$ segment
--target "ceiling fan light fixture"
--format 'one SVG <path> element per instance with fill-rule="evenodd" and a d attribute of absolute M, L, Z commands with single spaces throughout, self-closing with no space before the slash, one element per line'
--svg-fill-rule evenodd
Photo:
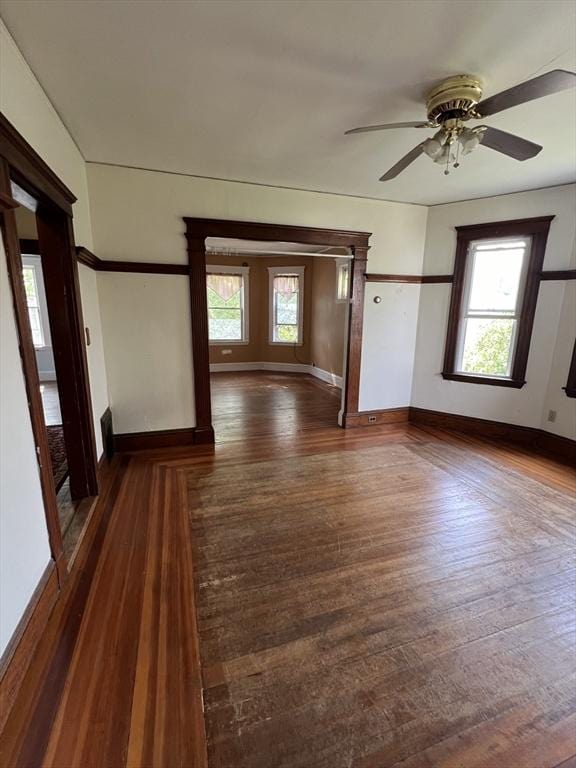
<path fill-rule="evenodd" d="M 435 160 L 442 150 L 444 136 L 443 131 L 439 131 L 432 137 L 428 138 L 423 142 L 422 147 L 425 154 L 433 160 Z"/>
<path fill-rule="evenodd" d="M 458 142 L 460 143 L 462 154 L 466 155 L 472 152 L 480 143 L 483 136 L 483 132 L 476 129 L 463 128 L 458 137 Z"/>

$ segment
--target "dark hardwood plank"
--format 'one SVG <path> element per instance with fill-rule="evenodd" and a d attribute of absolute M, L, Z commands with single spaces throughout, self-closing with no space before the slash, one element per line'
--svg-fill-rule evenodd
<path fill-rule="evenodd" d="M 342 430 L 326 417 L 337 412 L 338 401 L 322 383 L 295 377 L 291 384 L 302 408 L 296 428 L 291 418 L 270 419 L 290 382 L 269 387 L 264 374 L 215 374 L 212 391 L 222 396 L 213 411 L 229 429 L 216 444 L 162 448 L 113 458 L 114 487 L 99 503 L 97 533 L 81 555 L 64 599 L 58 602 L 0 742 L 2 765 L 10 766 L 225 767 L 404 768 L 570 768 L 576 749 L 575 657 L 574 475 L 569 468 L 517 446 L 406 423 Z M 252 435 L 246 430 L 250 407 L 256 416 Z M 235 408 L 247 411 L 232 423 Z M 326 407 L 320 420 L 314 410 Z"/>

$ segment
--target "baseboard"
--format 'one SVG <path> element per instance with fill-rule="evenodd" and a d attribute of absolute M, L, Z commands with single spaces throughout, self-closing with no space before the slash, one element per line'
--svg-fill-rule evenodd
<path fill-rule="evenodd" d="M 576 460 L 576 441 L 536 428 L 517 425 L 508 423 L 414 407 L 409 408 L 409 422 L 470 434 L 476 437 L 486 437 L 492 439 L 499 439 L 526 446 L 533 450 L 553 454 L 563 460 L 572 463 Z"/>
<path fill-rule="evenodd" d="M 56 376 L 56 372 L 52 370 L 53 371 L 38 371 L 38 375 L 40 383 L 56 382 L 57 380 Z"/>
<path fill-rule="evenodd" d="M 180 429 L 150 431 L 118 434 L 114 435 L 114 450 L 120 452 L 125 452 L 187 446 L 209 442 L 214 442 L 213 438 L 209 441 L 207 437 L 210 430 L 198 430 L 198 436 L 196 428 L 184 428 Z"/>
<path fill-rule="evenodd" d="M 344 426 L 347 428 L 365 426 L 372 426 L 385 424 L 402 423 L 408 422 L 409 412 L 408 406 L 394 408 L 353 413 L 347 413 L 344 417 Z"/>
<path fill-rule="evenodd" d="M 59 586 L 55 563 L 52 559 L 47 566 L 11 639 L 0 661 L 0 734 L 4 727 L 36 649 L 59 595 Z"/>
<path fill-rule="evenodd" d="M 292 363 L 254 362 L 248 362 L 244 363 L 214 363 L 210 364 L 210 373 L 222 372 L 263 371 L 293 373 L 303 373 L 308 374 L 339 388 L 342 388 L 342 377 L 312 365 Z"/>

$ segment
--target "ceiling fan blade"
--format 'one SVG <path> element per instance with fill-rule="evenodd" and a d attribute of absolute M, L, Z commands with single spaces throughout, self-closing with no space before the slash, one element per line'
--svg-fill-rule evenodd
<path fill-rule="evenodd" d="M 520 161 L 526 160 L 536 156 L 543 148 L 541 145 L 532 142 L 510 133 L 491 127 L 485 126 L 481 126 L 484 130 L 481 144 L 494 150 Z"/>
<path fill-rule="evenodd" d="M 483 117 L 489 116 L 518 105 L 576 86 L 576 73 L 558 69 L 544 74 L 501 92 L 482 101 L 476 106 L 476 111 Z"/>
<path fill-rule="evenodd" d="M 423 150 L 423 145 L 419 144 L 403 157 L 382 176 L 380 177 L 379 181 L 387 181 L 396 177 L 422 154 Z"/>
<path fill-rule="evenodd" d="M 405 122 L 390 124 L 384 124 L 360 127 L 349 130 L 345 132 L 345 135 L 367 132 L 378 131 L 399 128 L 424 128 L 429 127 L 427 122 L 425 123 L 421 122 Z"/>

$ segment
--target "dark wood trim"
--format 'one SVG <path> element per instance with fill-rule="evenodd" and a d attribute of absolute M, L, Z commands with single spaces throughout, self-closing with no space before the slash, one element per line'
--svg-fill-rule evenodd
<path fill-rule="evenodd" d="M 22 264 L 14 209 L 7 209 L 0 214 L 0 222 L 6 257 L 7 268 L 13 302 L 14 314 L 32 428 L 39 467 L 43 500 L 51 552 L 57 568 L 60 584 L 64 582 L 67 576 L 67 571 L 64 559 L 62 536 L 60 528 L 47 434 L 40 391 L 40 386 L 33 342 L 28 317 L 27 303 L 22 275 Z M 0 191 L 10 190 L 10 169 L 7 161 L 0 156 Z"/>
<path fill-rule="evenodd" d="M 366 273 L 365 278 L 366 282 L 380 282 L 428 284 L 443 283 L 452 283 L 453 279 L 453 275 L 424 275 L 402 274 L 392 274 Z"/>
<path fill-rule="evenodd" d="M 19 239 L 20 250 L 21 254 L 40 255 L 39 243 L 37 239 L 23 238 Z"/>
<path fill-rule="evenodd" d="M 555 218 L 554 214 L 533 218 L 481 223 L 477 224 L 459 226 L 455 227 L 456 231 L 465 236 L 467 240 L 486 238 L 508 237 L 532 235 L 538 233 L 548 233 L 549 228 L 551 221 Z"/>
<path fill-rule="evenodd" d="M 100 419 L 101 432 L 103 449 L 103 457 L 109 461 L 112 459 L 114 452 L 114 438 L 112 412 L 109 406 L 103 414 Z"/>
<path fill-rule="evenodd" d="M 346 247 L 350 248 L 353 256 L 353 266 L 351 278 L 347 349 L 347 366 L 345 383 L 343 426 L 347 427 L 347 414 L 358 413 L 359 388 L 363 322 L 365 276 L 370 233 L 303 227 L 267 223 L 185 217 L 190 284 L 193 368 L 197 430 L 205 442 L 214 442 L 211 415 L 208 326 L 206 294 L 206 249 L 205 242 L 207 237 L 221 237 Z"/>
<path fill-rule="evenodd" d="M 568 269 L 564 270 L 546 270 L 542 271 L 540 275 L 540 279 L 544 281 L 555 281 L 572 280 L 576 279 L 576 269 Z"/>
<path fill-rule="evenodd" d="M 0 154 L 5 158 L 12 170 L 12 175 L 15 179 L 26 191 L 30 191 L 30 184 L 33 188 L 32 194 L 36 197 L 53 203 L 72 216 L 72 205 L 77 199 L 71 191 L 58 177 L 0 111 Z M 4 196 L 12 197 L 10 189 L 1 191 Z"/>
<path fill-rule="evenodd" d="M 458 373 L 451 373 L 443 372 L 442 375 L 445 380 L 455 381 L 472 384 L 477 384 L 513 388 L 520 389 L 527 383 L 523 380 L 514 380 L 510 378 L 493 377 L 489 376 L 474 375 L 470 375 Z"/>
<path fill-rule="evenodd" d="M 520 388 L 524 385 L 530 345 L 549 227 L 554 216 L 547 216 L 535 218 L 456 227 L 457 239 L 453 282 L 442 376 L 448 380 L 479 384 Z M 455 371 L 456 356 L 469 247 L 472 240 L 501 237 L 505 236 L 531 236 L 532 240 L 522 305 L 518 322 L 518 330 L 514 357 L 510 379 L 487 376 L 469 375 Z"/>
<path fill-rule="evenodd" d="M 356 427 L 373 426 L 385 424 L 406 423 L 409 418 L 409 406 L 379 410 L 365 411 L 354 413 L 348 413 L 346 427 Z"/>
<path fill-rule="evenodd" d="M 0 191 L 0 211 L 5 210 L 9 210 L 18 208 L 20 204 L 14 199 L 11 195 L 4 192 Z"/>
<path fill-rule="evenodd" d="M 426 425 L 437 428 L 461 432 L 475 436 L 493 439 L 500 439 L 525 446 L 537 452 L 552 454 L 566 463 L 573 463 L 576 459 L 576 441 L 540 429 L 485 419 L 419 408 L 410 406 L 409 411 L 409 421 L 419 425 Z"/>
<path fill-rule="evenodd" d="M 86 248 L 82 246 L 77 246 L 75 250 L 77 262 L 94 270 L 100 270 L 101 268 L 102 260 Z"/>
<path fill-rule="evenodd" d="M 34 652 L 58 598 L 59 589 L 58 576 L 55 564 L 52 559 L 44 571 L 12 636 L 0 660 L 0 734 L 15 701 L 23 679 L 32 659 Z"/>
<path fill-rule="evenodd" d="M 36 217 L 52 342 L 70 477 L 70 490 L 73 499 L 97 495 L 97 462 L 90 391 L 78 273 L 78 265 L 75 255 L 74 237 L 71 218 L 57 208 L 39 205 Z"/>
<path fill-rule="evenodd" d="M 188 232 L 192 233 L 197 237 L 225 237 L 241 239 L 288 242 L 292 242 L 311 245 L 321 245 L 347 247 L 368 247 L 367 243 L 371 233 L 343 230 L 308 227 L 258 222 L 254 222 L 220 219 L 210 219 L 190 217 L 184 217 Z"/>
<path fill-rule="evenodd" d="M 104 260 L 100 260 L 98 270 L 106 272 L 116 272 L 150 274 L 157 274 L 180 275 L 187 276 L 189 273 L 189 267 L 185 264 L 171 264 L 139 262 Z"/>
<path fill-rule="evenodd" d="M 163 274 L 187 276 L 189 273 L 189 267 L 185 264 L 177 264 L 150 262 L 139 262 L 125 261 L 105 260 L 101 259 L 89 250 L 81 245 L 76 248 L 76 255 L 78 262 L 97 271 L 151 274 Z"/>
<path fill-rule="evenodd" d="M 568 376 L 567 383 L 564 389 L 567 396 L 572 398 L 576 398 L 576 341 L 575 341 L 570 364 Z"/>
<path fill-rule="evenodd" d="M 196 428 L 181 428 L 183 429 L 163 430 L 118 434 L 114 435 L 114 450 L 120 452 L 126 452 L 167 448 L 193 445 L 205 442 L 213 442 L 213 440 L 208 441 L 204 439 L 202 430 L 198 436 L 196 434 Z"/>

